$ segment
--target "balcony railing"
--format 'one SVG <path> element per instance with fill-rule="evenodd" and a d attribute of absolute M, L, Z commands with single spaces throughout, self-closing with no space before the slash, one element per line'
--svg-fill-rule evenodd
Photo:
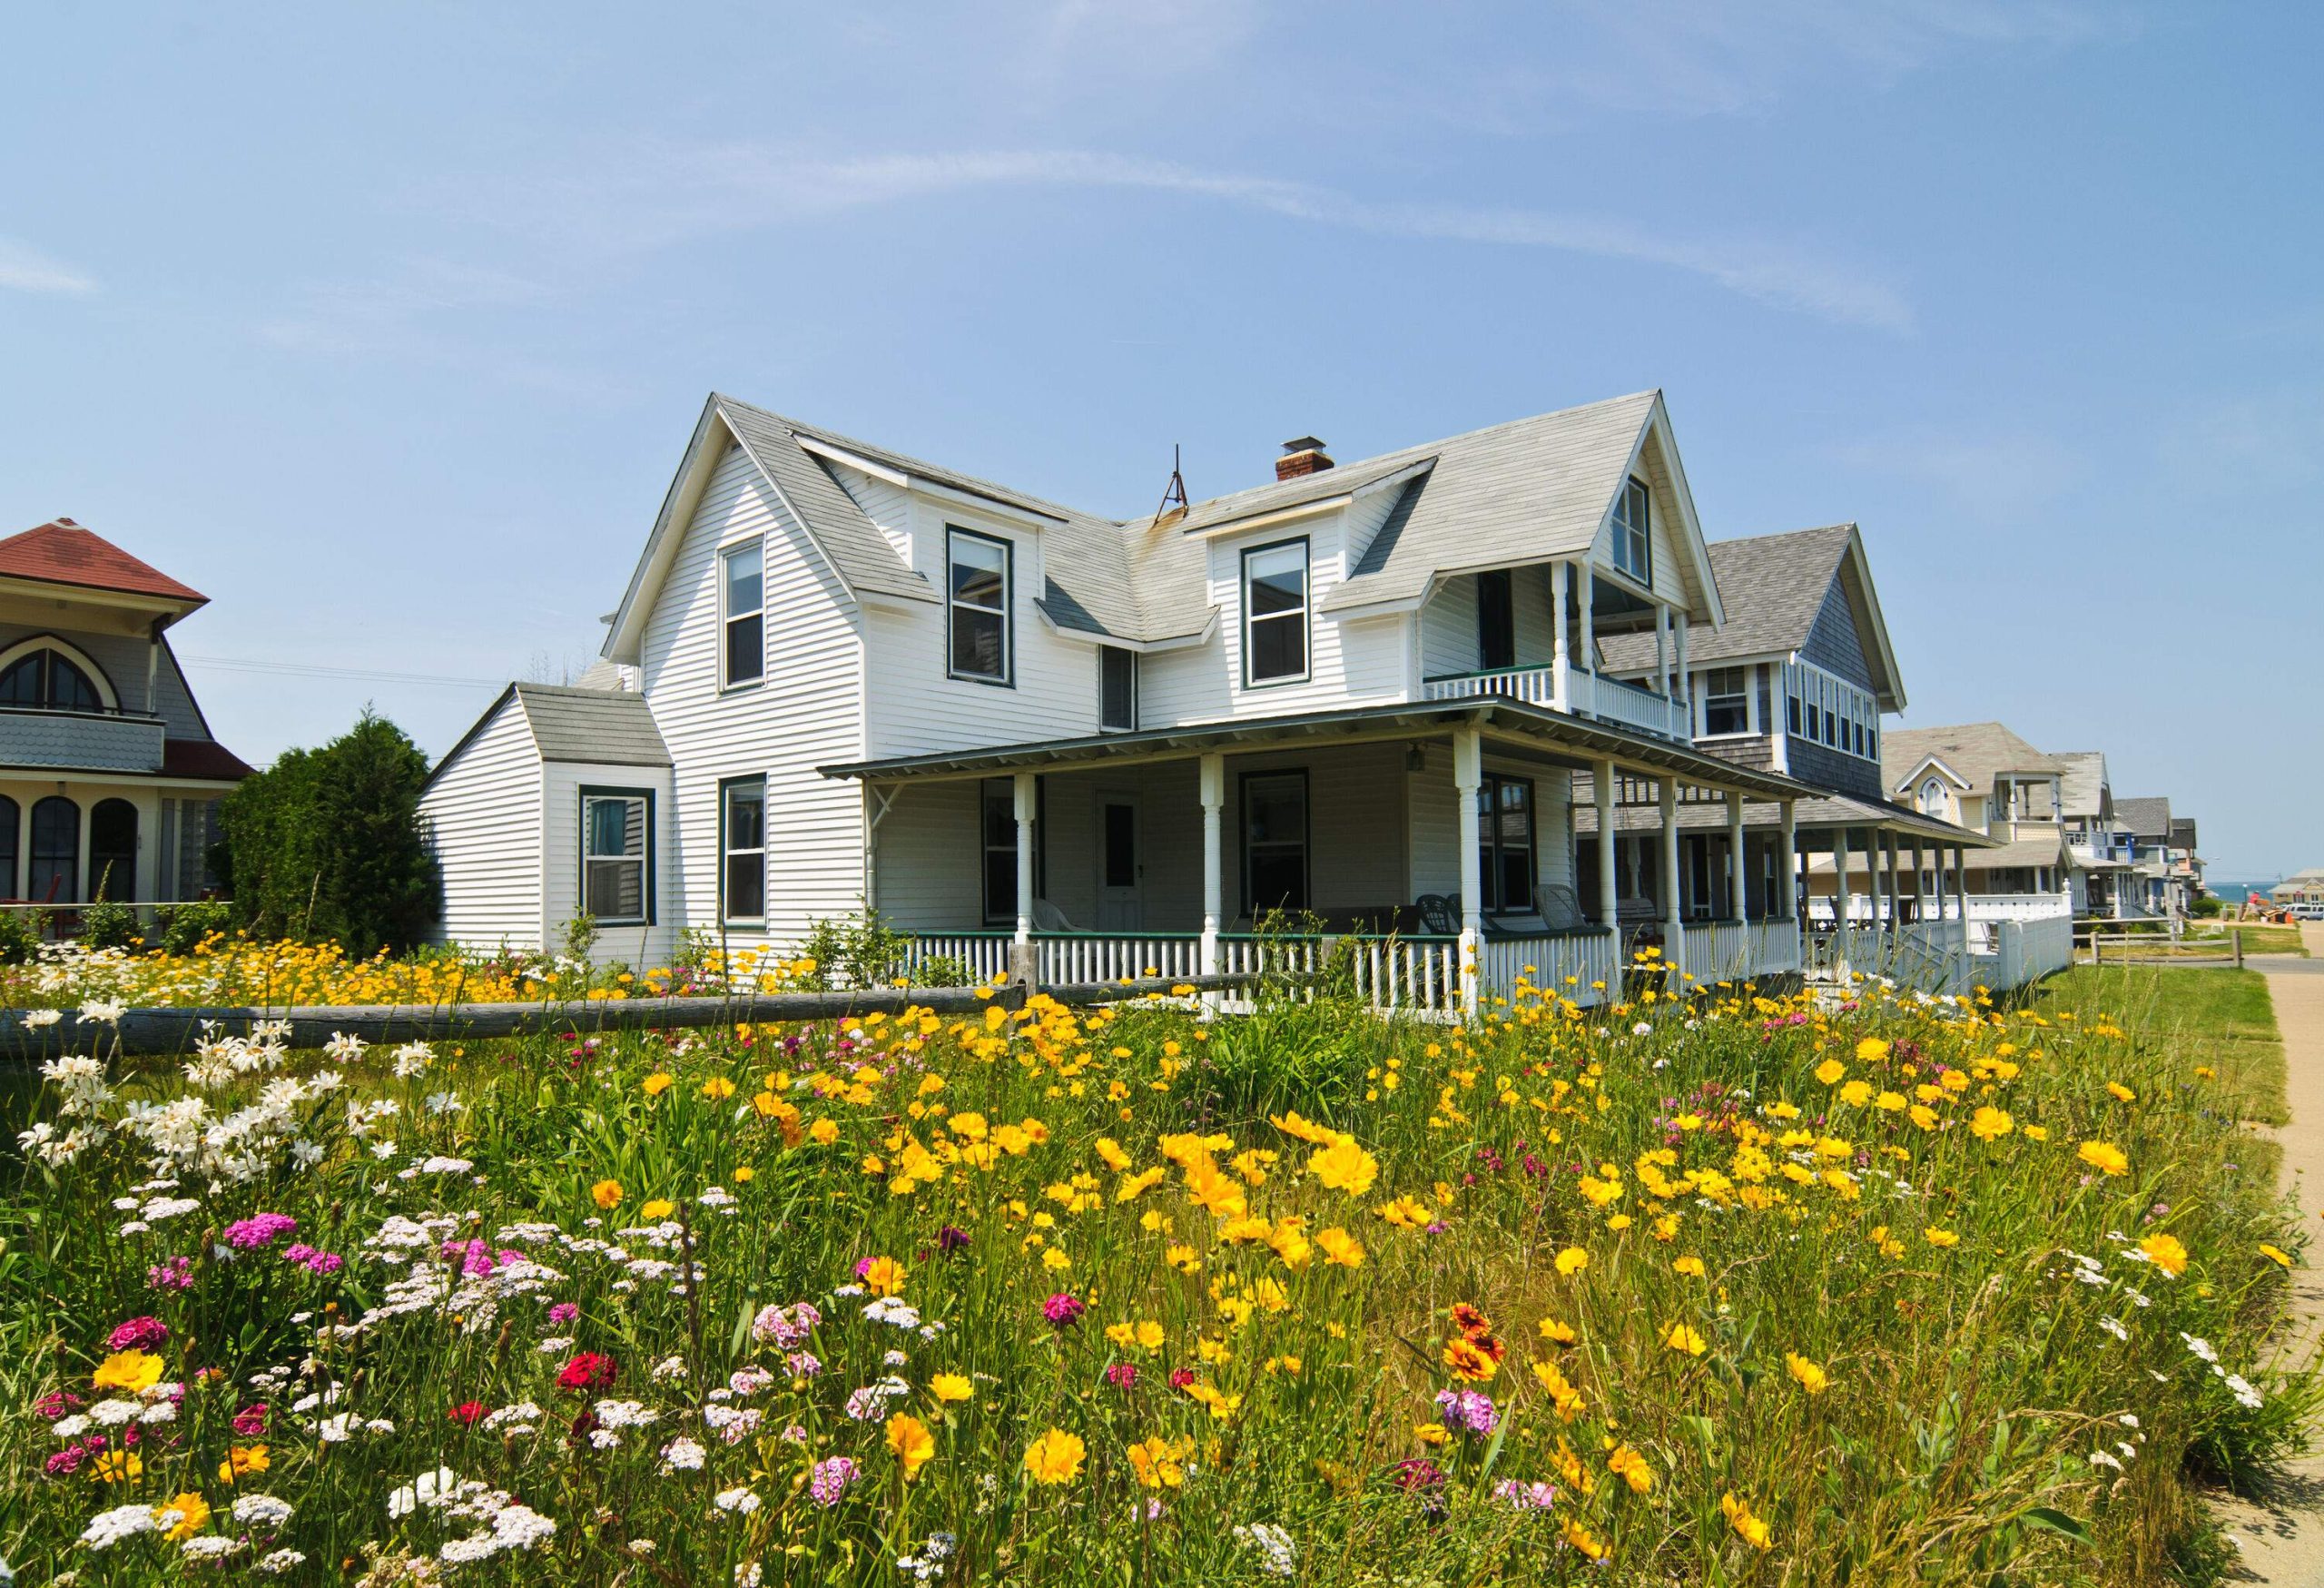
<path fill-rule="evenodd" d="M 157 772 L 162 764 L 164 729 L 160 717 L 137 714 L 72 711 L 29 706 L 0 706 L 0 766 L 130 772 Z"/>
<path fill-rule="evenodd" d="M 1437 676 L 1423 680 L 1423 695 L 1428 701 L 1497 696 L 1580 715 L 1588 715 L 1621 726 L 1682 742 L 1691 740 L 1689 706 L 1629 682 L 1571 667 L 1565 670 L 1566 697 L 1560 699 L 1558 668 L 1549 666 L 1505 668 Z"/>

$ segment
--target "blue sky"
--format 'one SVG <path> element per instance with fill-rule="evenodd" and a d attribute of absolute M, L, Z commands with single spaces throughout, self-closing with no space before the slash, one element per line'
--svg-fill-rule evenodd
<path fill-rule="evenodd" d="M 1291 7 L 1214 0 L 989 5 L 330 7 L 58 8 L 15 22 L 0 104 L 0 530 L 68 514 L 213 596 L 175 640 L 187 657 L 478 681 L 549 673 L 592 656 L 705 393 L 714 388 L 1102 512 L 1150 510 L 1179 442 L 1197 497 L 1260 481 L 1281 438 L 1319 433 L 1343 460 L 1619 392 L 1662 387 L 1713 538 L 1854 518 L 1863 524 L 1911 698 L 1907 725 L 1998 717 L 2047 749 L 2105 749 L 2119 794 L 2170 794 L 2223 878 L 2323 864 L 2324 713 L 2313 693 L 2324 454 L 2324 291 L 2312 73 L 2324 34 L 2315 8 L 1851 0 Z M 219 736 L 253 760 L 338 732 L 368 699 L 441 752 L 492 688 L 189 662 Z"/>

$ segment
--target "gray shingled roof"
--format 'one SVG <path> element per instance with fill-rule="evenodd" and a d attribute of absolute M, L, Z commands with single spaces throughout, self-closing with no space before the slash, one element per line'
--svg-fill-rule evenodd
<path fill-rule="evenodd" d="M 2165 797 L 2117 798 L 2114 806 L 2118 822 L 2141 839 L 2167 840 L 2171 823 L 2169 799 Z"/>
<path fill-rule="evenodd" d="M 933 600 L 940 593 L 909 566 L 822 459 L 800 445 L 802 437 L 957 490 L 1044 516 L 1044 587 L 1035 600 L 1059 627 L 1148 643 L 1197 636 L 1212 619 L 1201 531 L 1248 517 L 1349 493 L 1421 467 L 1352 575 L 1325 599 L 1326 610 L 1420 598 L 1441 574 L 1577 554 L 1592 544 L 1660 399 L 1647 392 L 1527 419 L 1194 504 L 1182 517 L 1118 521 L 1089 514 L 715 394 L 711 404 L 829 556 L 842 580 L 855 591 Z M 1696 569 L 1679 569 L 1686 589 L 1716 609 L 1717 590 L 1700 591 Z M 1686 486 L 1673 459 L 1663 484 L 1683 499 Z"/>
<path fill-rule="evenodd" d="M 2053 757 L 2066 767 L 2062 782 L 2062 813 L 2065 817 L 2096 819 L 2104 814 L 2104 794 L 2109 780 L 2103 752 L 2060 752 Z"/>
<path fill-rule="evenodd" d="M 1881 745 L 1884 777 L 1891 790 L 1898 789 L 1925 758 L 1935 755 L 1966 782 L 1972 790 L 1982 793 L 1992 788 L 1995 777 L 2002 773 L 2064 773 L 2064 763 L 2040 751 L 1999 723 L 1986 722 L 1938 727 L 1889 729 L 1884 733 Z"/>
<path fill-rule="evenodd" d="M 1689 637 L 1689 664 L 1713 664 L 1733 657 L 1792 652 L 1805 646 L 1856 528 L 1844 524 L 1797 531 L 1712 542 L 1708 547 L 1728 620 L 1716 629 L 1691 629 Z M 1618 673 L 1648 670 L 1655 665 L 1652 634 L 1603 636 L 1600 648 L 1608 668 Z"/>
<path fill-rule="evenodd" d="M 621 691 L 518 683 L 509 686 L 524 713 L 543 761 L 670 766 L 673 761 L 643 695 Z"/>

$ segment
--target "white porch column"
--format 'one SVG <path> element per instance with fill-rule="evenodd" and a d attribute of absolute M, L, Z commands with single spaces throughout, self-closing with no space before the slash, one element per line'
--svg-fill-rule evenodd
<path fill-rule="evenodd" d="M 1474 1014 L 1479 1000 L 1477 957 L 1481 947 L 1482 924 L 1482 879 L 1478 796 L 1481 786 L 1481 735 L 1473 725 L 1456 728 L 1452 739 L 1454 776 L 1459 821 L 1462 927 L 1459 944 L 1462 1001 L 1465 1011 Z"/>
<path fill-rule="evenodd" d="M 1589 708 L 1595 712 L 1597 700 L 1595 674 L 1599 662 L 1595 646 L 1593 608 L 1594 577 L 1585 559 L 1574 565 L 1578 581 L 1577 602 L 1579 616 L 1579 649 L 1578 666 L 1592 676 Z"/>
<path fill-rule="evenodd" d="M 1032 929 L 1032 906 L 1034 895 L 1037 796 L 1036 774 L 1018 771 L 1013 776 L 1013 798 L 1016 832 L 1017 920 L 1014 940 L 1020 952 L 1029 950 Z"/>
<path fill-rule="evenodd" d="M 1911 848 L 1914 883 L 1913 895 L 1915 906 L 1915 918 L 1916 922 L 1927 919 L 1927 903 L 1925 882 L 1924 872 L 1924 851 L 1922 843 L 1916 835 Z"/>
<path fill-rule="evenodd" d="M 1785 799 L 1780 802 L 1779 870 L 1785 891 L 1777 913 L 1779 919 L 1795 922 L 1798 916 L 1798 893 L 1796 814 L 1796 805 L 1794 800 Z"/>
<path fill-rule="evenodd" d="M 1893 832 L 1884 831 L 1879 834 L 1886 877 L 1889 922 L 1893 926 L 1901 920 L 1898 852 L 1896 837 Z"/>
<path fill-rule="evenodd" d="M 1844 932 L 1849 922 L 1852 902 L 1850 883 L 1850 863 L 1851 830 L 1844 826 L 1833 830 L 1832 847 L 1836 875 L 1836 922 Z"/>
<path fill-rule="evenodd" d="M 1567 615 L 1570 584 L 1570 568 L 1567 563 L 1561 561 L 1551 564 L 1553 622 L 1552 705 L 1559 711 L 1571 711 L 1571 659 Z"/>
<path fill-rule="evenodd" d="M 1675 613 L 1673 620 L 1675 648 L 1674 678 L 1676 692 L 1674 698 L 1684 699 L 1691 708 L 1693 692 L 1689 663 L 1689 619 L 1685 612 Z"/>
<path fill-rule="evenodd" d="M 1594 764 L 1592 774 L 1597 824 L 1596 838 L 1599 860 L 1599 916 L 1601 927 L 1616 935 L 1614 960 L 1616 977 L 1620 976 L 1619 895 L 1616 860 L 1616 769 L 1610 759 Z"/>
<path fill-rule="evenodd" d="M 1965 846 L 1955 844 L 1954 850 L 1955 910 L 1957 918 L 1965 923 L 1967 920 L 1965 876 Z"/>
<path fill-rule="evenodd" d="M 1680 850 L 1677 814 L 1677 780 L 1666 771 L 1658 779 L 1659 794 L 1659 804 L 1662 828 L 1662 870 L 1665 880 L 1665 937 L 1664 958 L 1670 967 L 1666 985 L 1674 996 L 1683 993 L 1683 972 L 1685 964 L 1681 901 Z"/>
<path fill-rule="evenodd" d="M 1655 609 L 1656 671 L 1658 691 L 1667 699 L 1670 696 L 1669 649 L 1669 612 L 1666 607 L 1657 605 Z"/>
<path fill-rule="evenodd" d="M 1202 813 L 1203 848 L 1202 923 L 1197 968 L 1204 977 L 1219 973 L 1219 938 L 1223 911 L 1223 838 L 1224 755 L 1214 752 L 1199 757 L 1199 797 Z M 1218 995 L 1214 991 L 1205 991 L 1206 1002 L 1215 1003 Z"/>
<path fill-rule="evenodd" d="M 1745 862 L 1745 838 L 1743 796 L 1738 791 L 1728 794 L 1728 828 L 1730 859 L 1730 915 L 1738 922 L 1748 918 L 1748 897 Z"/>

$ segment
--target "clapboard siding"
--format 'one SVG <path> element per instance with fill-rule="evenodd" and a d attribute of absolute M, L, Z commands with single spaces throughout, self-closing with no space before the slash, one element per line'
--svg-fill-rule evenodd
<path fill-rule="evenodd" d="M 913 561 L 911 500 L 909 491 L 894 483 L 844 465 L 827 463 L 823 466 L 907 562 Z"/>
<path fill-rule="evenodd" d="M 435 941 L 480 948 L 511 945 L 538 950 L 544 943 L 542 817 L 542 768 L 521 706 L 513 695 L 504 699 L 488 720 L 438 771 L 419 802 L 419 812 L 425 841 L 442 869 L 444 912 L 432 934 Z"/>
<path fill-rule="evenodd" d="M 581 793 L 582 789 L 646 790 L 653 795 L 653 824 L 648 841 L 653 905 L 646 926 L 601 924 L 595 952 L 596 957 L 645 967 L 667 963 L 678 933 L 670 883 L 676 836 L 672 816 L 673 789 L 670 769 L 633 764 L 556 763 L 544 766 L 541 832 L 544 839 L 543 919 L 552 944 L 562 941 L 568 926 L 581 912 Z"/>
<path fill-rule="evenodd" d="M 80 651 L 99 666 L 123 710 L 156 713 L 162 718 L 165 735 L 173 739 L 209 740 L 210 736 L 173 655 L 164 646 L 155 668 L 154 690 L 150 704 L 147 687 L 150 646 L 144 637 L 47 626 L 0 622 L 0 652 L 38 636 L 53 636 Z"/>
<path fill-rule="evenodd" d="M 1421 610 L 1423 676 L 1434 677 L 1479 670 L 1482 663 L 1477 575 L 1466 574 L 1448 578 Z M 1514 624 L 1513 666 L 1546 667 L 1555 661 L 1552 575 L 1547 563 L 1512 568 L 1512 603 Z"/>
<path fill-rule="evenodd" d="M 766 921 L 762 930 L 728 932 L 733 944 L 793 946 L 814 921 L 853 910 L 864 888 L 862 795 L 855 784 L 822 778 L 817 765 L 859 758 L 863 750 L 862 640 L 847 593 L 811 539 L 740 450 L 731 449 L 714 474 L 681 541 L 640 646 L 643 689 L 675 762 L 672 798 L 675 839 L 663 897 L 676 902 L 685 926 L 718 928 L 718 799 L 722 779 L 763 775 L 767 781 L 769 840 Z M 764 542 L 766 676 L 758 687 L 720 693 L 718 550 L 755 536 Z"/>

